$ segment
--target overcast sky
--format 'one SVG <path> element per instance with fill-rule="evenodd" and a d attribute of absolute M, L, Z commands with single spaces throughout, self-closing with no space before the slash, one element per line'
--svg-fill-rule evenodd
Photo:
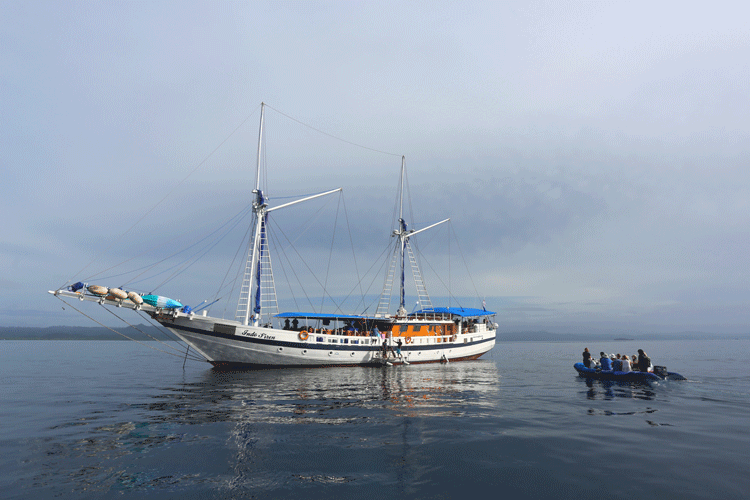
<path fill-rule="evenodd" d="M 45 292 L 151 249 L 141 260 L 158 260 L 171 254 L 175 234 L 196 227 L 195 240 L 212 223 L 221 224 L 247 206 L 253 183 L 259 102 L 267 102 L 267 155 L 270 195 L 289 196 L 342 186 L 360 274 L 387 243 L 401 154 L 406 156 L 416 228 L 451 216 L 450 229 L 418 240 L 429 264 L 445 272 L 448 235 L 458 236 L 449 253 L 469 268 L 473 282 L 461 277 L 460 266 L 451 264 L 451 293 L 471 297 L 476 288 L 503 328 L 566 331 L 701 331 L 747 333 L 750 319 L 750 29 L 750 8 L 743 2 L 70 2 L 0 1 L 0 160 L 4 175 L 0 195 L 4 226 L 0 246 L 0 326 L 94 325 Z M 157 291 L 193 304 L 214 294 L 245 231 L 242 226 L 207 258 L 214 270 L 196 265 Z M 367 150 L 319 134 L 287 118 L 284 114 L 336 137 L 380 151 Z M 333 282 L 351 281 L 352 268 L 340 269 Z M 209 292 L 194 290 L 212 275 Z M 157 204 L 157 208 L 131 231 L 131 226 Z M 331 245 L 310 236 L 310 247 Z M 339 197 L 325 204 L 335 215 Z M 337 236 L 352 253 L 348 237 Z M 285 217 L 302 219 L 303 211 Z"/>

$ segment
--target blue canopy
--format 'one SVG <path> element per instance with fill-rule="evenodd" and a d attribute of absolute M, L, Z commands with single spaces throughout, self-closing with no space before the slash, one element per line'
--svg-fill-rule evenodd
<path fill-rule="evenodd" d="M 423 309 L 410 314 L 410 316 L 414 315 L 435 313 L 442 314 L 449 314 L 462 317 L 489 316 L 496 314 L 495 312 L 489 311 L 482 309 L 458 307 L 435 307 L 431 309 Z"/>

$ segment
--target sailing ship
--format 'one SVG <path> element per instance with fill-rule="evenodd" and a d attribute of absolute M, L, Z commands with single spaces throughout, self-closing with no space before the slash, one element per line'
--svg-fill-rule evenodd
<path fill-rule="evenodd" d="M 493 348 L 496 338 L 495 313 L 482 308 L 434 307 L 427 291 L 410 238 L 450 220 L 445 220 L 418 230 L 409 229 L 403 213 L 405 161 L 402 156 L 399 192 L 399 214 L 397 226 L 392 233 L 395 244 L 383 289 L 374 314 L 345 314 L 314 312 L 279 312 L 267 234 L 269 214 L 274 211 L 342 191 L 335 189 L 272 207 L 261 189 L 261 156 L 265 106 L 261 103 L 258 145 L 258 162 L 255 178 L 252 237 L 247 253 L 243 279 L 234 320 L 209 316 L 204 308 L 201 315 L 171 298 L 150 294 L 142 295 L 120 289 L 80 283 L 48 292 L 60 298 L 75 298 L 108 306 L 135 309 L 146 313 L 217 368 L 261 368 L 415 364 L 475 360 Z M 412 269 L 420 309 L 409 313 L 405 306 L 405 277 L 407 261 Z M 399 282 L 399 304 L 394 314 L 389 312 L 394 283 Z"/>

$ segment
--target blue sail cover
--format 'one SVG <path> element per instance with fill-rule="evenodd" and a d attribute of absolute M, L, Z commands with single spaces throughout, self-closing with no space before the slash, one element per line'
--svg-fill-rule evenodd
<path fill-rule="evenodd" d="M 256 292 L 254 312 L 258 315 L 261 311 L 261 264 L 263 256 L 263 242 L 266 241 L 266 226 L 268 215 L 266 212 L 262 221 L 260 236 L 259 251 L 259 256 L 257 264 L 256 279 Z M 263 200 L 262 192 L 259 191 L 259 198 Z"/>
<path fill-rule="evenodd" d="M 437 313 L 440 314 L 450 314 L 456 316 L 465 317 L 488 316 L 494 315 L 497 313 L 482 309 L 458 307 L 436 307 L 431 309 L 423 309 L 410 314 L 410 316 L 421 314 Z"/>
<path fill-rule="evenodd" d="M 405 307 L 405 260 L 404 255 L 406 240 L 401 240 L 401 269 L 400 284 L 401 282 L 400 291 L 400 306 L 401 308 Z M 407 225 L 404 219 L 400 217 L 399 221 L 401 226 L 401 234 L 405 234 L 407 229 Z"/>

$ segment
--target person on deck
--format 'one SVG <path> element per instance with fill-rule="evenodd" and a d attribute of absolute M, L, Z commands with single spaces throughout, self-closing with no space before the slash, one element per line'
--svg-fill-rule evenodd
<path fill-rule="evenodd" d="M 371 331 L 371 336 L 378 337 L 380 336 L 380 332 L 377 326 L 373 326 L 372 333 Z"/>
<path fill-rule="evenodd" d="M 640 371 L 644 372 L 648 372 L 648 369 L 651 364 L 651 361 L 647 354 L 641 349 L 638 349 L 638 353 L 639 355 L 637 364 Z"/>
<path fill-rule="evenodd" d="M 590 352 L 588 348 L 585 348 L 582 354 L 583 358 L 583 363 L 586 368 L 590 368 L 591 366 L 591 361 L 592 357 Z"/>
<path fill-rule="evenodd" d="M 633 371 L 638 371 L 637 360 L 637 356 L 635 355 L 633 355 L 631 361 L 631 367 Z"/>
<path fill-rule="evenodd" d="M 403 359 L 403 356 L 401 350 L 402 344 L 402 340 L 400 339 L 397 340 L 397 345 L 395 353 L 395 356 L 398 358 Z"/>
<path fill-rule="evenodd" d="M 600 352 L 600 365 L 602 370 L 612 370 L 612 366 L 610 358 L 603 352 Z"/>
<path fill-rule="evenodd" d="M 388 350 L 387 341 L 385 340 L 383 340 L 382 345 L 382 356 L 385 361 L 388 357 Z"/>

